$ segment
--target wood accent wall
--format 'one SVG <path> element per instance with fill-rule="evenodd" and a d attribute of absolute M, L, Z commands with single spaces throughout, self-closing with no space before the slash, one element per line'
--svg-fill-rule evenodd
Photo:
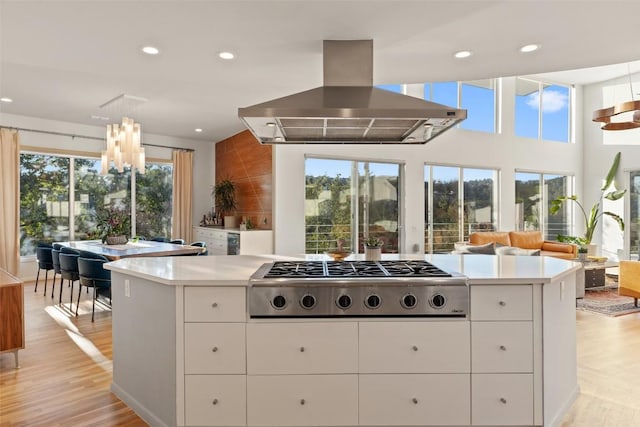
<path fill-rule="evenodd" d="M 246 130 L 216 143 L 215 147 L 216 163 L 216 182 L 226 178 L 231 179 L 236 185 L 236 193 L 238 204 L 236 215 L 238 219 L 238 223 L 243 216 L 250 218 L 257 229 L 272 229 L 272 146 L 260 144 L 250 132 Z"/>

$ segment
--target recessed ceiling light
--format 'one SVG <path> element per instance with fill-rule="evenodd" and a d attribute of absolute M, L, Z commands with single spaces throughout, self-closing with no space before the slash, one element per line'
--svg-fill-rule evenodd
<path fill-rule="evenodd" d="M 1 97 L 0 100 L 0 102 L 10 103 L 14 101 L 10 98 L 6 97 Z"/>
<path fill-rule="evenodd" d="M 97 115 L 91 115 L 92 120 L 93 119 L 105 121 L 109 121 L 110 119 L 109 117 Z"/>
<path fill-rule="evenodd" d="M 274 122 L 268 122 L 267 121 L 266 126 L 273 127 L 277 126 L 276 125 L 276 123 Z"/>
<path fill-rule="evenodd" d="M 528 53 L 533 52 L 537 50 L 541 47 L 539 44 L 527 44 L 529 45 L 525 45 L 520 48 L 520 52 L 524 53 Z"/>
<path fill-rule="evenodd" d="M 142 48 L 142 50 L 143 52 L 149 55 L 156 55 L 160 53 L 159 49 L 153 46 L 146 46 Z"/>
<path fill-rule="evenodd" d="M 470 57 L 472 54 L 472 52 L 468 51 L 459 51 L 454 54 L 454 57 L 460 59 Z"/>
<path fill-rule="evenodd" d="M 235 58 L 235 55 L 231 52 L 220 52 L 218 55 L 221 59 L 230 60 Z"/>
<path fill-rule="evenodd" d="M 204 132 L 203 131 L 203 129 L 199 128 L 194 129 L 194 131 L 198 133 Z"/>

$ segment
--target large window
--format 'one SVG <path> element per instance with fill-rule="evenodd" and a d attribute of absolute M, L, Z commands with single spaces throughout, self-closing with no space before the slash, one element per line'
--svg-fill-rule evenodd
<path fill-rule="evenodd" d="M 424 86 L 424 99 L 446 105 L 467 110 L 467 119 L 460 123 L 459 127 L 463 129 L 487 132 L 495 132 L 496 126 L 496 80 L 492 79 L 482 80 L 460 82 L 449 82 L 427 83 Z"/>
<path fill-rule="evenodd" d="M 136 219 L 136 226 L 130 233 L 150 237 L 170 237 L 172 181 L 172 164 L 147 163 L 145 175 L 135 174 L 133 180 L 129 170 L 119 174 L 114 167 L 105 177 L 99 174 L 101 168 L 99 159 L 27 153 L 21 153 L 20 250 L 22 256 L 35 254 L 35 247 L 39 241 L 57 241 L 90 239 L 95 238 L 95 213 L 104 207 L 114 205 L 129 210 L 132 204 L 131 189 L 136 188 L 136 208 L 132 214 Z"/>
<path fill-rule="evenodd" d="M 425 200 L 426 204 L 425 233 L 425 253 L 440 253 L 453 251 L 455 242 L 468 240 L 469 233 L 478 230 L 494 230 L 497 226 L 497 193 L 498 189 L 497 178 L 498 174 L 497 170 L 426 165 L 425 170 Z"/>
<path fill-rule="evenodd" d="M 572 234 L 572 204 L 564 203 L 559 212 L 554 215 L 549 214 L 551 201 L 561 196 L 570 196 L 573 191 L 573 178 L 569 176 L 526 172 L 516 172 L 515 176 L 516 220 L 516 230 L 521 231 L 539 230 L 543 232 L 544 238 L 550 240 L 555 240 L 558 235 L 567 235 Z"/>
<path fill-rule="evenodd" d="M 308 158 L 305 162 L 306 181 L 305 186 L 305 253 L 320 253 L 337 247 L 339 240 L 344 241 L 344 249 L 359 253 L 363 252 L 363 240 L 370 236 L 380 238 L 384 241 L 383 252 L 390 253 L 397 253 L 399 248 L 400 192 L 401 169 L 399 164 L 360 161 Z"/>
<path fill-rule="evenodd" d="M 571 94 L 571 89 L 567 86 L 549 84 L 522 78 L 516 78 L 515 123 L 515 132 L 516 136 L 562 142 L 570 142 Z"/>
<path fill-rule="evenodd" d="M 629 255 L 636 259 L 637 259 L 640 252 L 640 171 L 630 171 L 629 200 L 630 213 L 629 219 L 625 226 L 629 229 L 630 249 Z"/>

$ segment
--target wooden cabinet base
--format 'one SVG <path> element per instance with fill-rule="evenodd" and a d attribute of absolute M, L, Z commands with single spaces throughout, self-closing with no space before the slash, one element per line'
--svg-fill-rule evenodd
<path fill-rule="evenodd" d="M 23 291 L 23 285 L 21 281 L 3 270 L 0 270 L 0 353 L 10 352 L 14 352 L 15 364 L 16 368 L 19 368 L 19 363 L 18 350 L 24 349 L 25 340 L 24 331 L 24 314 Z"/>

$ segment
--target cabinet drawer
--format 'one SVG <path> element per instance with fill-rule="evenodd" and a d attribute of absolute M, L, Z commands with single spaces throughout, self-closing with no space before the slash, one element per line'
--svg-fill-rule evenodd
<path fill-rule="evenodd" d="M 248 426 L 351 426 L 358 425 L 358 382 L 357 375 L 289 375 L 285 376 L 247 376 L 247 410 Z"/>
<path fill-rule="evenodd" d="M 190 426 L 246 426 L 246 377 L 242 375 L 186 375 L 185 380 L 185 414 L 186 424 Z"/>
<path fill-rule="evenodd" d="M 185 328 L 185 374 L 242 374 L 246 373 L 245 352 L 245 323 L 186 323 Z"/>
<path fill-rule="evenodd" d="M 247 325 L 247 373 L 252 374 L 309 374 L 332 373 L 357 373 L 358 353 L 358 342 L 357 323 L 283 323 L 279 324 L 265 323 L 255 323 Z"/>
<path fill-rule="evenodd" d="M 481 373 L 502 372 L 506 373 L 513 372 L 528 373 L 533 372 L 533 336 L 532 323 L 527 321 L 521 322 L 472 322 L 471 328 L 472 344 L 472 371 Z"/>
<path fill-rule="evenodd" d="M 359 342 L 360 346 L 359 367 L 361 373 L 470 373 L 470 329 L 468 321 L 451 321 L 435 322 L 362 322 L 359 326 Z"/>
<path fill-rule="evenodd" d="M 400 375 L 359 375 L 359 393 L 360 425 L 382 425 L 386 426 L 397 425 L 434 425 L 438 426 L 453 425 L 470 425 L 470 374 L 404 374 Z"/>
<path fill-rule="evenodd" d="M 185 322 L 244 322 L 246 319 L 246 312 L 245 289 L 242 287 L 233 288 L 227 287 L 185 287 Z"/>
<path fill-rule="evenodd" d="M 532 285 L 495 285 L 493 286 L 471 286 L 470 293 L 471 297 L 470 310 L 470 320 L 532 320 Z"/>
<path fill-rule="evenodd" d="M 472 374 L 472 425 L 507 425 L 511 426 L 520 425 L 533 425 L 533 374 Z"/>

